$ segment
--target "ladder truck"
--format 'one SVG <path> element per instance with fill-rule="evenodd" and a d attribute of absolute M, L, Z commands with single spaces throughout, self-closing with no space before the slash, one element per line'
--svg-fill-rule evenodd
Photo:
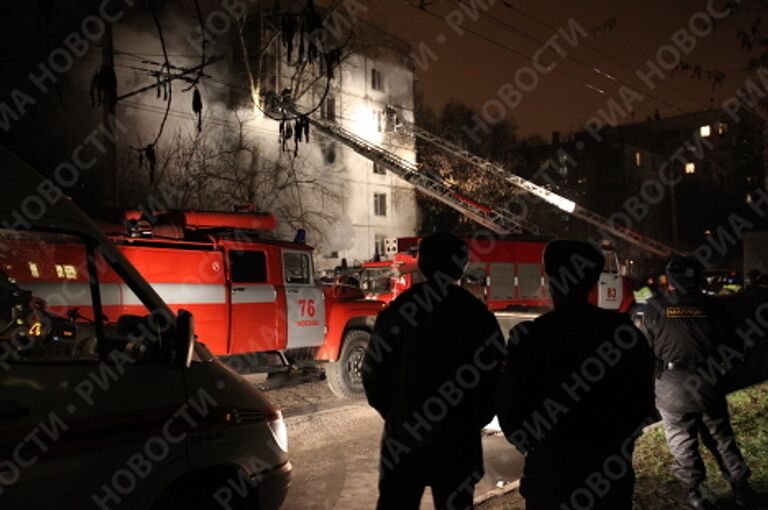
<path fill-rule="evenodd" d="M 528 220 L 501 207 L 486 204 L 460 193 L 443 181 L 420 170 L 417 165 L 347 130 L 336 123 L 306 115 L 314 129 L 350 148 L 357 153 L 391 171 L 414 186 L 417 190 L 442 202 L 496 233 L 502 235 L 527 232 L 536 235 L 542 234 L 541 228 Z M 542 200 L 555 207 L 598 228 L 603 235 L 624 240 L 656 256 L 665 257 L 682 254 L 682 252 L 646 236 L 640 234 L 578 204 L 574 201 L 508 171 L 503 167 L 476 155 L 451 142 L 401 119 L 390 106 L 386 112 L 399 132 L 410 134 L 437 147 L 447 154 L 464 161 L 506 182 L 519 191 Z M 609 260 L 616 260 L 611 269 L 602 274 L 596 290 L 596 304 L 609 308 L 626 309 L 630 301 L 631 289 L 618 266 L 618 258 L 613 250 L 609 250 Z M 270 98 L 269 103 L 278 115 L 290 114 L 300 115 L 291 99 L 276 95 Z"/>
<path fill-rule="evenodd" d="M 419 170 L 417 165 L 345 129 L 336 123 L 307 116 L 308 121 L 316 130 L 345 145 L 357 153 L 386 168 L 414 186 L 418 190 L 444 203 L 500 235 L 527 232 L 538 236 L 542 233 L 540 227 L 520 216 L 500 207 L 482 203 L 458 192 L 449 185 Z M 413 135 L 437 147 L 447 154 L 462 160 L 505 181 L 512 186 L 598 228 L 603 233 L 628 242 L 656 256 L 667 257 L 674 255 L 684 255 L 681 251 L 638 233 L 578 204 L 574 201 L 510 172 L 501 166 L 471 153 L 456 144 L 403 120 L 392 107 L 387 107 L 387 115 L 394 118 L 395 130 Z M 274 94 L 270 102 L 277 111 L 300 115 L 291 101 Z"/>

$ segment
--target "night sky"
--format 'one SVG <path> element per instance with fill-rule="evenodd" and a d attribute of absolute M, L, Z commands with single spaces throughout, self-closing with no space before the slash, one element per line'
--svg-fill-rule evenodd
<path fill-rule="evenodd" d="M 520 126 L 520 134 L 538 133 L 548 139 L 553 129 L 567 133 L 578 129 L 613 97 L 622 83 L 642 91 L 647 90 L 633 72 L 655 57 L 659 47 L 670 42 L 673 33 L 686 26 L 694 13 L 706 9 L 708 2 L 688 0 L 655 0 L 631 1 L 591 0 L 579 2 L 560 0 L 537 1 L 525 0 L 483 0 L 489 7 L 476 21 L 465 15 L 462 27 L 468 31 L 460 36 L 443 21 L 446 14 L 457 9 L 459 0 L 428 0 L 428 14 L 416 8 L 417 0 L 367 1 L 363 2 L 369 9 L 365 19 L 416 46 L 423 41 L 431 47 L 438 58 L 427 71 L 418 71 L 419 88 L 430 106 L 438 107 L 452 98 L 480 108 L 506 83 L 511 82 L 520 67 L 530 65 L 531 60 L 513 52 L 530 56 L 549 38 L 557 28 L 565 28 L 571 17 L 589 33 L 586 37 L 581 36 L 575 49 L 566 43 L 561 43 L 569 54 L 564 60 L 550 50 L 541 60 L 546 63 L 557 62 L 556 70 L 540 76 L 540 83 L 533 91 L 525 93 L 520 104 L 508 113 Z M 727 71 L 724 85 L 715 88 L 705 79 L 698 81 L 688 72 L 670 73 L 648 98 L 636 104 L 635 120 L 643 120 L 658 108 L 663 117 L 706 109 L 712 104 L 718 105 L 749 77 L 742 69 L 750 54 L 739 48 L 736 31 L 752 24 L 754 12 L 745 1 L 742 9 L 718 22 L 712 33 L 696 39 L 695 49 L 683 60 L 706 69 Z M 470 30 L 512 49 L 503 49 L 474 34 Z M 721 10 L 723 2 L 718 1 L 714 8 Z M 437 41 L 442 34 L 446 38 L 444 44 Z M 631 122 L 632 116 L 627 116 L 622 122 Z M 539 23 L 521 13 L 531 16 L 544 23 Z"/>

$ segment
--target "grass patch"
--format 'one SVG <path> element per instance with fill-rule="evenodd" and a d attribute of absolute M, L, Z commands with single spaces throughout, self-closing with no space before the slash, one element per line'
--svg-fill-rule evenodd
<path fill-rule="evenodd" d="M 634 458 L 637 477 L 635 492 L 635 509 L 640 510 L 676 510 L 681 507 L 678 502 L 682 492 L 670 469 L 672 458 L 668 450 L 661 425 L 657 424 L 645 433 L 638 442 Z M 739 445 L 752 472 L 751 484 L 761 492 L 768 492 L 768 383 L 759 385 L 736 392 L 728 397 L 731 414 L 731 420 Z M 708 475 L 706 488 L 718 501 L 722 508 L 729 508 L 730 486 L 722 477 L 712 455 L 702 445 L 701 450 L 707 467 Z M 493 500 L 481 506 L 482 510 L 524 510 L 524 501 L 516 492 Z"/>

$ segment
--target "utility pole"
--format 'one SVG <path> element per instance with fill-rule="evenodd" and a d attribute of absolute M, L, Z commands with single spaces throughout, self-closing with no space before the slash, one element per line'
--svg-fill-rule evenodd
<path fill-rule="evenodd" d="M 115 121 L 117 98 L 117 81 L 114 69 L 114 53 L 112 23 L 105 22 L 105 31 L 102 40 L 102 66 L 100 72 L 104 85 L 102 107 L 103 107 L 102 118 L 103 126 L 111 133 L 117 134 Z M 106 151 L 103 157 L 103 175 L 101 181 L 103 185 L 103 195 L 102 204 L 107 207 L 119 207 L 119 192 L 117 172 L 117 141 L 112 137 L 107 137 L 105 144 Z"/>

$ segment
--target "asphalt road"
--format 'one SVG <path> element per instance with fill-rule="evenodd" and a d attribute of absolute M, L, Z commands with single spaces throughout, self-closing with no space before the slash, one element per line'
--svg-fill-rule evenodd
<path fill-rule="evenodd" d="M 376 412 L 363 400 L 340 400 L 332 395 L 324 382 L 312 377 L 290 377 L 276 388 L 273 380 L 269 383 L 273 388 L 267 391 L 268 396 L 284 410 L 289 434 L 289 452 L 294 469 L 293 482 L 283 510 L 355 510 L 375 508 L 377 494 L 379 443 L 383 422 Z M 520 480 L 524 458 L 500 435 L 489 434 L 483 437 L 486 476 L 477 484 L 476 498 L 481 498 L 499 486 Z M 505 335 L 514 324 L 533 317 L 512 313 L 496 314 Z M 422 502 L 422 510 L 434 509 L 428 489 Z M 265 381 L 254 380 L 259 385 Z"/>
<path fill-rule="evenodd" d="M 363 400 L 343 406 L 287 418 L 291 460 L 294 466 L 293 484 L 283 510 L 374 509 L 376 504 L 378 472 L 378 447 L 383 421 Z M 486 462 L 486 476 L 478 485 L 476 495 L 480 496 L 496 488 L 499 483 L 504 484 L 518 480 L 522 473 L 523 459 L 501 435 L 484 436 L 483 442 Z M 426 492 L 421 509 L 433 509 L 430 494 Z"/>

